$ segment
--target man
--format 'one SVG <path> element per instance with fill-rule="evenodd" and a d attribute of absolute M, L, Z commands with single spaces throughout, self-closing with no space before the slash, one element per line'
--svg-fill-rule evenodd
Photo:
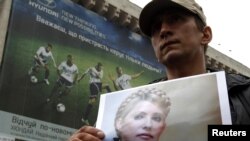
<path fill-rule="evenodd" d="M 83 118 L 81 119 L 84 124 L 89 125 L 88 117 L 91 112 L 92 109 L 94 104 L 96 103 L 98 96 L 102 91 L 103 88 L 107 90 L 107 92 L 111 92 L 111 91 L 110 87 L 106 84 L 103 85 L 102 83 L 103 73 L 103 67 L 102 63 L 99 62 L 95 67 L 91 67 L 86 70 L 78 80 L 78 84 L 88 73 L 89 77 L 89 84 L 90 94 L 87 107 L 86 107 Z"/>
<path fill-rule="evenodd" d="M 49 74 L 49 70 L 48 63 L 50 59 L 53 61 L 55 69 L 57 66 L 54 59 L 53 55 L 51 51 L 52 49 L 52 45 L 48 43 L 47 47 L 44 47 L 42 46 L 39 48 L 34 56 L 34 63 L 32 67 L 30 69 L 28 73 L 31 78 L 36 78 L 35 75 L 38 71 L 40 67 L 43 67 L 45 70 L 45 76 L 44 81 L 48 86 L 49 84 L 49 79 L 48 81 Z"/>
<path fill-rule="evenodd" d="M 157 81 L 162 81 L 195 75 L 207 73 L 205 58 L 205 53 L 209 43 L 212 38 L 212 32 L 210 27 L 206 25 L 206 19 L 201 7 L 193 0 L 153 0 L 143 8 L 139 18 L 139 25 L 143 33 L 151 38 L 152 45 L 157 58 L 159 62 L 166 66 L 166 75 L 167 76 Z M 229 94 L 232 119 L 233 124 L 250 124 L 250 100 L 250 80 L 246 80 L 243 76 L 235 75 L 227 75 L 227 81 Z M 70 139 L 71 140 L 76 139 L 94 141 L 99 141 L 103 139 L 105 135 L 101 130 L 89 126 L 85 126 L 77 131 Z"/>
<path fill-rule="evenodd" d="M 48 99 L 47 97 L 47 102 L 50 102 L 55 95 L 60 102 L 61 98 L 61 97 L 69 94 L 71 89 L 76 82 L 78 74 L 78 70 L 77 66 L 73 63 L 73 59 L 72 55 L 67 55 L 67 60 L 62 62 L 58 67 L 57 72 L 57 73 L 59 77 L 49 97 Z M 60 88 L 64 90 L 59 91 Z"/>
<path fill-rule="evenodd" d="M 113 83 L 115 90 L 122 90 L 126 89 L 131 88 L 130 80 L 137 78 L 145 71 L 142 71 L 136 74 L 132 75 L 124 74 L 122 68 L 123 67 L 116 67 L 117 78 L 115 80 L 113 76 L 109 75 L 110 78 Z"/>

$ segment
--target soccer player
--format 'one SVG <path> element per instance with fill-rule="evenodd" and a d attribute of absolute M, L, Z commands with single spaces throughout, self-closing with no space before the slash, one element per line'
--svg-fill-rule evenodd
<path fill-rule="evenodd" d="M 77 66 L 73 63 L 73 59 L 72 55 L 68 55 L 66 61 L 64 61 L 58 66 L 57 73 L 59 77 L 59 78 L 56 83 L 49 97 L 48 99 L 47 97 L 47 102 L 50 102 L 53 96 L 57 96 L 59 98 L 56 100 L 61 100 L 61 97 L 69 94 L 71 89 L 76 82 L 78 75 L 78 70 Z M 59 92 L 58 93 L 59 88 L 64 88 L 64 90 Z"/>
<path fill-rule="evenodd" d="M 33 65 L 28 72 L 29 76 L 32 78 L 36 78 L 35 75 L 41 67 L 45 69 L 45 76 L 44 80 L 47 85 L 49 85 L 49 79 L 48 81 L 49 74 L 49 70 L 48 63 L 50 59 L 53 61 L 55 69 L 57 66 L 52 53 L 51 50 L 52 50 L 52 46 L 49 42 L 46 47 L 42 46 L 37 50 L 35 55 L 34 56 L 34 63 Z"/>
<path fill-rule="evenodd" d="M 115 80 L 110 74 L 109 76 L 114 85 L 115 90 L 122 90 L 126 89 L 131 88 L 130 80 L 137 78 L 143 73 L 145 72 L 143 71 L 142 71 L 136 74 L 132 75 L 124 74 L 122 68 L 123 67 L 116 67 L 117 78 Z"/>
<path fill-rule="evenodd" d="M 90 94 L 88 102 L 88 104 L 85 110 L 84 117 L 81 119 L 84 124 L 89 125 L 88 118 L 88 117 L 90 113 L 94 103 L 96 103 L 98 96 L 102 91 L 103 88 L 107 90 L 107 92 L 111 92 L 109 85 L 105 84 L 103 85 L 101 80 L 103 77 L 103 67 L 102 63 L 99 62 L 95 67 L 91 67 L 86 70 L 78 80 L 79 83 L 86 75 L 89 75 L 89 82 Z"/>

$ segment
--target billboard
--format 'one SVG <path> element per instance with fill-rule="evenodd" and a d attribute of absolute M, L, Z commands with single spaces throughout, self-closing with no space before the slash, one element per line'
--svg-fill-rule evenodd
<path fill-rule="evenodd" d="M 126 28 L 112 23 L 105 18 L 94 13 L 76 4 L 69 0 L 13 0 L 7 38 L 4 50 L 3 59 L 1 66 L 0 85 L 0 114 L 1 118 L 0 125 L 0 132 L 7 136 L 12 135 L 21 139 L 50 140 L 64 140 L 78 128 L 86 124 L 95 125 L 97 115 L 99 96 L 110 92 L 120 90 L 115 88 L 116 85 L 121 88 L 116 80 L 118 78 L 117 68 L 122 69 L 123 74 L 127 74 L 127 79 L 132 87 L 144 85 L 157 78 L 161 77 L 165 74 L 163 66 L 158 63 L 155 57 L 154 52 L 148 39 L 130 31 Z M 93 79 L 93 72 L 96 72 L 98 64 L 102 65 L 101 79 L 98 86 L 93 90 L 91 83 L 98 81 Z M 85 118 L 88 122 L 81 120 L 88 114 L 87 119 Z M 93 98 L 93 94 L 95 90 L 97 95 Z"/>

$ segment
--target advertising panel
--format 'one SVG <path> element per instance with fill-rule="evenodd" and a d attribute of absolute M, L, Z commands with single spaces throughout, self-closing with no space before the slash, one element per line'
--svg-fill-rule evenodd
<path fill-rule="evenodd" d="M 13 0 L 11 14 L 1 67 L 0 84 L 0 109 L 1 123 L 0 132 L 7 136 L 12 135 L 20 139 L 51 140 L 64 140 L 78 128 L 86 124 L 91 125 L 95 125 L 98 110 L 99 96 L 110 92 L 148 84 L 151 81 L 164 75 L 164 67 L 159 64 L 156 59 L 152 48 L 149 39 L 142 36 L 136 33 L 130 32 L 127 28 L 116 25 L 108 20 L 104 17 L 100 16 L 69 0 Z"/>

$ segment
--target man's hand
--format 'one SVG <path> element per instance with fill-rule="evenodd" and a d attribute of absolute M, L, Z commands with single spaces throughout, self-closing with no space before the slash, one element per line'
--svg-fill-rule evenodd
<path fill-rule="evenodd" d="M 103 132 L 103 131 L 100 130 L 94 127 L 90 126 L 84 126 L 82 127 L 73 134 L 68 140 L 69 141 L 101 141 L 103 140 L 105 136 Z"/>

